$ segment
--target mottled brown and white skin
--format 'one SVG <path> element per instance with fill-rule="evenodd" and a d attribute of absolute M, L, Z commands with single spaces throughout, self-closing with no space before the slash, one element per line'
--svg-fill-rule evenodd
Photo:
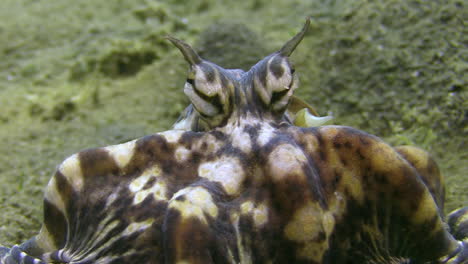
<path fill-rule="evenodd" d="M 59 167 L 47 186 L 44 201 L 44 223 L 38 235 L 21 245 L 0 249 L 0 263 L 248 263 L 438 263 L 467 263 L 467 208 L 455 212 L 449 221 L 457 236 L 453 237 L 443 220 L 444 182 L 436 164 L 426 152 L 414 147 L 391 147 L 377 137 L 350 127 L 336 126 L 309 127 L 309 123 L 295 117 L 298 101 L 292 97 L 299 82 L 288 58 L 304 36 L 309 24 L 308 19 L 304 28 L 278 51 L 264 58 L 248 71 L 224 69 L 199 57 L 189 45 L 172 37 L 167 38 L 181 50 L 190 67 L 184 91 L 192 102 L 172 130 L 148 136 L 119 145 L 84 150 L 66 159 Z"/>

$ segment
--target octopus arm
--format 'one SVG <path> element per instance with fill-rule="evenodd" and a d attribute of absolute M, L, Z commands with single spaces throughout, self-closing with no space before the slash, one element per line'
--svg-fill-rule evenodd
<path fill-rule="evenodd" d="M 296 134 L 297 139 L 311 159 L 318 172 L 328 209 L 334 216 L 334 227 L 330 240 L 330 249 L 328 255 L 338 262 L 351 258 L 378 261 L 408 258 L 421 261 L 434 260 L 457 250 L 459 244 L 448 231 L 441 215 L 443 203 L 443 180 L 434 162 L 426 152 L 412 147 L 400 147 L 395 149 L 376 137 L 350 127 L 336 126 L 323 126 L 325 127 L 300 129 Z"/>
<path fill-rule="evenodd" d="M 84 230 L 92 230 L 91 226 L 100 222 L 98 211 L 108 206 L 113 192 L 119 190 L 119 186 L 128 182 L 128 175 L 131 175 L 134 168 L 130 169 L 128 165 L 133 158 L 137 140 L 122 144 L 84 150 L 70 156 L 61 163 L 45 189 L 44 204 L 44 222 L 38 235 L 29 241 L 30 247 L 35 250 L 26 250 L 25 252 L 34 256 L 42 255 L 40 259 L 45 259 L 57 261 L 66 261 L 66 255 L 60 256 L 58 251 L 66 248 L 71 252 L 78 250 L 80 241 L 91 239 L 92 235 Z"/>

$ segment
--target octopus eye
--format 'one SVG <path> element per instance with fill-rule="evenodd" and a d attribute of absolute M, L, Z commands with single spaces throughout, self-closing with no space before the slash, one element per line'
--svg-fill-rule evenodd
<path fill-rule="evenodd" d="M 194 79 L 187 78 L 186 81 L 188 83 L 193 86 L 194 86 Z"/>
<path fill-rule="evenodd" d="M 222 68 L 201 58 L 191 46 L 186 43 L 171 36 L 165 37 L 180 50 L 185 59 L 190 65 L 190 71 L 184 88 L 184 92 L 190 99 L 196 111 L 205 117 L 213 117 L 219 115 L 225 115 L 227 102 L 228 93 L 224 80 L 226 80 L 222 73 Z"/>
<path fill-rule="evenodd" d="M 310 20 L 308 18 L 301 31 L 283 45 L 281 49 L 267 57 L 254 66 L 255 72 L 253 86 L 256 93 L 264 105 L 276 112 L 282 112 L 286 109 L 294 90 L 297 88 L 298 80 L 295 74 L 295 69 L 289 61 L 290 56 L 304 37 L 310 24 Z"/>

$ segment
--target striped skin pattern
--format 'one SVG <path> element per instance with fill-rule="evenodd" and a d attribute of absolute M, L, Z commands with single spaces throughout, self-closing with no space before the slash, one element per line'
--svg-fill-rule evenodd
<path fill-rule="evenodd" d="M 186 43 L 170 37 L 170 41 L 179 48 L 191 67 L 184 91 L 192 103 L 171 130 L 145 137 L 119 145 L 84 150 L 66 159 L 59 167 L 47 186 L 44 201 L 44 223 L 38 235 L 21 245 L 9 249 L 0 247 L 0 264 L 21 263 L 338 263 L 466 263 L 466 209 L 455 212 L 450 220 L 457 232 L 457 239 L 450 234 L 442 217 L 445 184 L 436 164 L 426 152 L 414 147 L 391 147 L 378 138 L 353 128 L 340 126 L 303 127 L 293 125 L 294 111 L 290 111 L 293 91 L 297 86 L 297 79 L 288 58 L 305 34 L 309 24 L 308 19 L 304 28 L 278 51 L 260 61 L 247 72 L 224 69 L 199 57 Z"/>

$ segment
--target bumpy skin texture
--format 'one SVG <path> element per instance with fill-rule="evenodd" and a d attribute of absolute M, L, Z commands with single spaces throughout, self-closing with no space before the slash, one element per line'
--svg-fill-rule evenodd
<path fill-rule="evenodd" d="M 467 253 L 466 245 L 452 237 L 441 218 L 444 190 L 443 180 L 435 163 L 426 152 L 413 147 L 393 148 L 376 137 L 350 127 L 330 126 L 304 128 L 293 125 L 288 109 L 297 81 L 287 58 L 302 38 L 309 23 L 280 50 L 262 60 L 249 71 L 227 70 L 203 60 L 186 44 L 170 37 L 192 67 L 184 90 L 193 103 L 174 127 L 179 129 L 167 131 L 115 146 L 85 150 L 69 157 L 62 163 L 47 186 L 44 202 L 44 224 L 39 234 L 28 242 L 10 249 L 0 248 L 1 263 L 332 263 L 394 263 L 399 260 L 410 259 L 412 263 L 463 263 Z M 466 214 L 466 210 L 458 214 L 457 219 Z M 462 231 L 459 240 L 467 239 Z"/>

